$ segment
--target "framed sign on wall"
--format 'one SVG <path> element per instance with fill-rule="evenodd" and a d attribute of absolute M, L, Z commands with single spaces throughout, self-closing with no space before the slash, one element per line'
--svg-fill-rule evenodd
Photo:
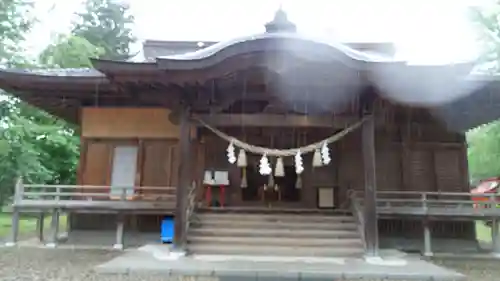
<path fill-rule="evenodd" d="M 334 209 L 336 206 L 335 201 L 335 193 L 336 187 L 332 186 L 328 186 L 330 187 L 318 187 L 317 190 L 317 207 L 321 209 Z"/>

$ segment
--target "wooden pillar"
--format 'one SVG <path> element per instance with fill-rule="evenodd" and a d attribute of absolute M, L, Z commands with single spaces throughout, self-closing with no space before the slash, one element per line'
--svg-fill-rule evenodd
<path fill-rule="evenodd" d="M 20 211 L 18 207 L 17 207 L 21 202 L 23 198 L 24 191 L 24 187 L 23 182 L 21 177 L 19 177 L 16 183 L 13 204 L 12 222 L 11 229 L 11 234 L 8 241 L 4 244 L 7 246 L 15 246 L 17 242 L 18 238 L 19 231 Z"/>
<path fill-rule="evenodd" d="M 190 167 L 190 151 L 191 147 L 190 142 L 190 126 L 189 119 L 190 111 L 189 107 L 183 107 L 180 113 L 180 134 L 179 141 L 180 161 L 178 169 L 179 179 L 176 189 L 176 205 L 175 214 L 174 237 L 174 248 L 179 251 L 184 252 L 186 244 L 186 238 L 185 227 L 186 223 L 187 193 L 191 182 Z"/>
<path fill-rule="evenodd" d="M 57 246 L 59 231 L 59 216 L 60 212 L 57 208 L 52 211 L 50 227 L 50 234 L 48 243 L 45 245 L 48 247 L 53 248 Z"/>
<path fill-rule="evenodd" d="M 124 214 L 120 213 L 118 214 L 117 215 L 117 221 L 116 238 L 115 243 L 113 246 L 113 248 L 119 250 L 123 250 L 124 248 L 124 229 L 125 219 Z"/>
<path fill-rule="evenodd" d="M 376 178 L 375 145 L 375 125 L 373 115 L 362 125 L 362 148 L 365 183 L 364 202 L 364 234 L 366 246 L 366 255 L 370 257 L 378 256 L 378 228 L 376 204 Z"/>
<path fill-rule="evenodd" d="M 424 256 L 425 256 L 429 257 L 433 255 L 432 251 L 431 236 L 430 221 L 426 219 L 423 221 L 424 237 Z"/>
<path fill-rule="evenodd" d="M 45 215 L 44 211 L 41 211 L 38 215 L 36 229 L 37 227 L 37 233 L 39 241 L 42 242 L 44 241 L 44 225 Z"/>
<path fill-rule="evenodd" d="M 492 253 L 497 256 L 500 256 L 500 237 L 499 226 L 499 222 L 497 218 L 493 218 L 492 220 L 491 227 L 492 249 Z"/>
<path fill-rule="evenodd" d="M 19 208 L 14 207 L 13 210 L 12 214 L 12 218 L 11 233 L 9 239 L 5 244 L 6 246 L 10 247 L 15 246 L 18 240 L 19 228 L 20 213 L 18 209 Z"/>
<path fill-rule="evenodd" d="M 71 233 L 71 228 L 73 213 L 69 212 L 66 212 L 66 221 L 64 239 L 69 239 L 70 231 Z"/>

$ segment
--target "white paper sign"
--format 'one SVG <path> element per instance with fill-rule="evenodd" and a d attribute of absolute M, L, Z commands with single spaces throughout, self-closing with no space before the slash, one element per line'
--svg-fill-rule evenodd
<path fill-rule="evenodd" d="M 228 171 L 215 171 L 214 176 L 215 184 L 218 185 L 229 185 Z"/>
<path fill-rule="evenodd" d="M 203 184 L 208 185 L 214 185 L 215 183 L 214 179 L 213 178 L 213 174 L 211 170 L 206 170 L 204 174 L 204 177 Z"/>

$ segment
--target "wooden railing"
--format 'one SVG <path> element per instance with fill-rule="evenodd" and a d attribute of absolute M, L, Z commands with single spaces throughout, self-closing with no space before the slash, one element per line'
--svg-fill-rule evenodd
<path fill-rule="evenodd" d="M 445 216 L 458 215 L 468 215 L 472 216 L 491 215 L 500 215 L 500 202 L 497 198 L 497 194 L 473 194 L 465 192 L 430 192 L 408 191 L 377 191 L 376 205 L 379 214 L 398 214 L 396 213 L 406 214 L 425 215 L 432 214 Z M 359 199 L 362 205 L 363 199 L 363 192 L 358 191 L 354 191 L 352 195 Z"/>
<path fill-rule="evenodd" d="M 357 223 L 358 227 L 358 231 L 361 237 L 363 244 L 363 246 L 366 250 L 366 244 L 364 228 L 364 223 L 365 225 L 364 219 L 364 215 L 360 200 L 356 195 L 356 191 L 350 190 L 348 192 L 349 202 L 349 206 L 353 215 L 354 218 Z"/>
<path fill-rule="evenodd" d="M 176 195 L 176 187 L 170 187 L 122 186 L 124 187 L 114 186 L 74 185 L 54 185 L 32 184 L 23 184 L 20 179 L 16 184 L 13 202 L 13 207 L 26 208 L 51 208 L 74 209 L 84 208 L 87 209 L 131 209 L 135 207 L 149 209 L 153 209 L 156 207 L 165 208 L 172 202 L 172 209 L 175 205 Z"/>
<path fill-rule="evenodd" d="M 197 202 L 197 188 L 196 182 L 193 182 L 189 190 L 187 198 L 186 215 L 185 222 L 184 237 L 187 238 L 187 235 L 189 231 L 189 228 L 192 222 L 193 216 L 194 213 L 196 208 Z"/>

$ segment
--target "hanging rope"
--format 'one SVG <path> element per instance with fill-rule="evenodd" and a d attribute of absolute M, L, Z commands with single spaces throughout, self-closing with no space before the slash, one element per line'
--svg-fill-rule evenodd
<path fill-rule="evenodd" d="M 283 157 L 287 157 L 296 155 L 299 151 L 302 155 L 303 154 L 311 152 L 321 148 L 325 143 L 328 144 L 335 142 L 356 129 L 362 125 L 371 116 L 367 116 L 359 121 L 338 133 L 325 139 L 309 145 L 296 148 L 286 149 L 277 149 L 267 148 L 259 146 L 255 146 L 241 141 L 224 133 L 221 131 L 211 126 L 202 120 L 197 118 L 192 117 L 195 120 L 218 136 L 222 138 L 240 148 L 252 153 L 257 154 L 270 156 Z"/>

